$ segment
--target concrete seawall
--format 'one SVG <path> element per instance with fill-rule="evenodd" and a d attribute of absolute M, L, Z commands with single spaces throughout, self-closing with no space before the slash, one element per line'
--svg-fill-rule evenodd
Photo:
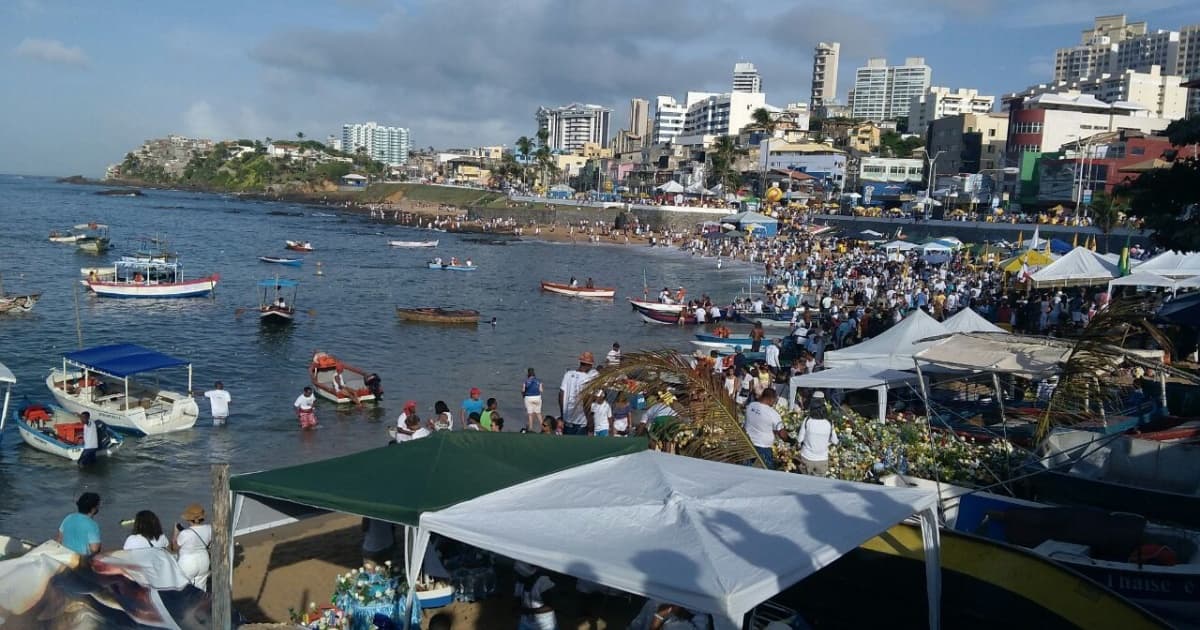
<path fill-rule="evenodd" d="M 723 209 L 635 206 L 628 209 L 615 205 L 607 207 L 575 205 L 556 205 L 552 208 L 518 206 L 504 208 L 478 207 L 468 208 L 468 218 L 473 219 L 514 219 L 520 222 L 534 221 L 545 226 L 554 222 L 562 225 L 599 221 L 612 225 L 620 213 L 627 212 L 635 216 L 642 225 L 646 225 L 655 230 L 690 231 L 704 221 L 717 221 L 731 212 Z"/>

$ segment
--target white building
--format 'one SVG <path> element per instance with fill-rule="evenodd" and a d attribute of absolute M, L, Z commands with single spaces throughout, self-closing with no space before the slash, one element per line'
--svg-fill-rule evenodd
<path fill-rule="evenodd" d="M 740 62 L 735 64 L 733 72 L 732 88 L 732 92 L 753 93 L 763 92 L 761 78 L 756 68 L 753 63 L 745 62 Z"/>
<path fill-rule="evenodd" d="M 646 99 L 634 98 L 630 100 L 629 131 L 633 135 L 643 138 L 650 132 L 650 119 L 649 104 Z"/>
<path fill-rule="evenodd" d="M 535 114 L 539 129 L 546 129 L 549 133 L 548 145 L 551 149 L 569 152 L 575 152 L 590 142 L 607 147 L 612 109 L 596 105 L 573 103 L 562 107 L 554 108 L 540 107 Z"/>
<path fill-rule="evenodd" d="M 1190 80 L 1200 79 L 1200 24 L 1183 27 L 1180 31 L 1180 43 L 1177 67 L 1175 71 L 1177 75 L 1186 77 Z M 1187 112 L 1188 116 L 1200 114 L 1200 88 L 1191 88 L 1189 94 Z"/>
<path fill-rule="evenodd" d="M 760 143 L 759 164 L 761 171 L 780 169 L 807 173 L 817 179 L 830 184 L 832 188 L 841 189 L 844 184 L 847 157 L 845 152 L 825 144 L 809 142 L 799 143 L 791 143 L 779 138 L 770 138 Z"/>
<path fill-rule="evenodd" d="M 1069 93 L 1046 93 L 1033 96 L 1012 95 L 1004 97 L 1004 106 L 1009 112 L 1009 125 L 1007 135 L 1007 149 L 1010 165 L 1018 154 L 1029 152 L 1051 152 L 1079 143 L 1081 138 L 1087 138 L 1101 132 L 1128 129 L 1151 133 L 1164 130 L 1172 121 L 1152 115 L 1147 109 L 1136 104 L 1120 101 L 1111 104 L 1101 101 L 1091 94 Z"/>
<path fill-rule="evenodd" d="M 857 68 L 851 106 L 853 117 L 881 121 L 908 115 L 913 98 L 925 92 L 930 86 L 932 70 L 921 57 L 907 58 L 902 66 L 888 66 L 885 58 L 869 58 L 866 66 Z"/>
<path fill-rule="evenodd" d="M 409 128 L 384 126 L 374 122 L 356 124 L 344 124 L 342 128 L 341 150 L 353 154 L 360 148 L 364 149 L 367 155 L 373 159 L 391 166 L 399 166 L 407 164 L 410 146 Z"/>
<path fill-rule="evenodd" d="M 949 88 L 932 86 L 912 99 L 908 116 L 908 133 L 924 135 L 932 121 L 945 117 L 963 114 L 986 114 L 994 109 L 995 97 L 980 95 L 976 89 L 962 88 L 953 91 Z"/>
<path fill-rule="evenodd" d="M 712 135 L 717 136 L 738 134 L 744 127 L 752 122 L 752 116 L 754 111 L 765 106 L 765 94 L 758 92 L 733 92 L 724 94 L 708 95 L 698 99 L 699 93 L 689 93 L 687 113 L 685 117 L 682 136 Z"/>
<path fill-rule="evenodd" d="M 823 113 L 824 105 L 837 102 L 837 79 L 840 50 L 840 43 L 836 42 L 829 43 L 821 42 L 816 45 L 814 53 L 810 101 L 810 106 L 814 112 Z"/>
<path fill-rule="evenodd" d="M 342 151 L 342 140 L 337 135 L 331 134 L 327 136 L 325 143 L 327 147 L 333 150 L 338 151 Z"/>
<path fill-rule="evenodd" d="M 1005 100 L 1036 96 L 1040 94 L 1091 94 L 1104 103 L 1132 102 L 1148 110 L 1151 116 L 1173 120 L 1186 117 L 1188 105 L 1188 89 L 1180 86 L 1185 80 L 1182 76 L 1160 74 L 1160 69 L 1153 65 L 1148 73 L 1129 70 L 1114 74 L 1103 74 L 1093 78 L 1085 78 L 1032 86 L 1021 92 L 1008 95 Z"/>
<path fill-rule="evenodd" d="M 672 96 L 656 96 L 652 127 L 652 141 L 655 145 L 672 141 L 682 133 L 687 110 L 687 103 L 678 103 Z"/>

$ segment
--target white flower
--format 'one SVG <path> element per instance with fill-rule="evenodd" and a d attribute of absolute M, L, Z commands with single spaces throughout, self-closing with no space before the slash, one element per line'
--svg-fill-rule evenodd
<path fill-rule="evenodd" d="M 392 566 L 392 562 L 391 560 L 387 560 L 386 562 L 385 560 L 385 566 L 390 567 Z"/>

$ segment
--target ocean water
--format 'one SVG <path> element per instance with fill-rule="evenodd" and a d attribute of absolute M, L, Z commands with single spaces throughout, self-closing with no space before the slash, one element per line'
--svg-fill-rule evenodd
<path fill-rule="evenodd" d="M 719 271 L 713 261 L 658 248 L 522 242 L 501 246 L 371 221 L 365 217 L 298 205 L 243 200 L 230 196 L 151 190 L 136 198 L 98 196 L 94 187 L 59 184 L 49 179 L 0 175 L 0 272 L 6 292 L 42 291 L 43 297 L 31 314 L 0 317 L 0 360 L 17 375 L 10 415 L 25 402 L 51 402 L 43 381 L 64 353 L 78 349 L 77 322 L 85 347 L 120 342 L 137 343 L 193 361 L 197 395 L 221 379 L 233 398 L 228 426 L 212 428 L 206 400 L 200 398 L 201 420 L 192 430 L 151 438 L 131 438 L 113 459 L 82 473 L 70 462 L 27 448 L 11 421 L 0 436 L 0 533 L 41 540 L 51 537 L 81 491 L 98 491 L 103 502 L 99 518 L 106 546 L 119 545 L 127 533 L 118 524 L 143 508 L 154 510 L 168 527 L 191 501 L 209 505 L 210 463 L 229 462 L 235 474 L 322 459 L 383 445 L 405 399 L 415 399 L 423 416 L 441 399 L 456 412 L 471 386 L 496 399 L 511 431 L 523 425 L 520 387 L 529 366 L 546 382 L 545 411 L 556 414 L 557 383 L 585 349 L 601 359 L 614 341 L 624 349 L 689 348 L 690 331 L 642 324 L 623 298 L 642 295 L 644 274 L 651 288 L 686 286 L 691 294 L 728 300 L 747 283 L 750 266 L 726 263 Z M 78 285 L 80 267 L 104 265 L 137 248 L 141 237 L 164 237 L 183 263 L 188 278 L 219 272 L 221 279 L 214 298 L 158 301 L 99 299 Z M 291 404 L 307 381 L 307 364 L 317 349 L 381 375 L 386 393 L 382 405 L 340 410 L 323 401 L 318 408 L 321 430 L 299 432 Z M 258 322 L 256 282 L 276 276 L 299 279 L 297 323 L 288 328 L 266 329 Z M 394 307 L 425 305 L 476 309 L 498 325 L 445 328 L 398 321 Z M 110 225 L 114 246 L 109 254 L 95 257 L 47 240 L 49 232 L 90 220 Z M 586 301 L 540 293 L 539 280 L 565 280 L 571 276 L 619 287 L 617 301 Z M 259 263 L 259 255 L 285 255 L 284 239 L 311 240 L 316 250 L 299 269 Z M 429 270 L 423 265 L 432 256 L 471 258 L 481 269 L 470 274 Z M 389 249 L 388 239 L 441 239 L 437 251 Z M 163 387 L 185 388 L 185 370 L 162 370 Z M 363 470 L 364 483 L 403 482 L 374 478 Z"/>

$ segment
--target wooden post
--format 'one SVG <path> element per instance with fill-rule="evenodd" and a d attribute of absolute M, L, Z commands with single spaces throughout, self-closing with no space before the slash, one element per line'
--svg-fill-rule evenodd
<path fill-rule="evenodd" d="M 212 628 L 231 629 L 232 615 L 232 569 L 231 536 L 232 532 L 231 513 L 231 496 L 229 486 L 229 464 L 212 464 L 211 471 L 213 506 L 213 539 L 210 548 L 210 556 L 212 583 L 211 596 L 212 605 L 211 612 Z"/>

